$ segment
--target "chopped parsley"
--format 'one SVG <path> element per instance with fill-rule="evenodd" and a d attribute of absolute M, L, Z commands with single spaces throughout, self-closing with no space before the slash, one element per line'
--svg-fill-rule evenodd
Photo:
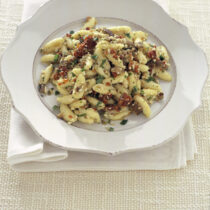
<path fill-rule="evenodd" d="M 140 94 L 143 95 L 144 95 L 144 90 L 141 89 Z"/>
<path fill-rule="evenodd" d="M 54 57 L 54 62 L 57 62 L 59 58 L 59 55 L 57 53 Z"/>
<path fill-rule="evenodd" d="M 99 105 L 103 103 L 100 101 L 98 101 L 98 104 L 97 102 L 96 107 L 97 107 L 101 106 Z"/>
<path fill-rule="evenodd" d="M 85 70 L 84 66 L 81 71 L 84 72 Z"/>
<path fill-rule="evenodd" d="M 107 125 L 107 124 L 111 124 L 111 120 L 109 119 L 110 120 L 104 119 L 102 119 L 102 124 Z M 107 129 L 107 128 L 106 127 L 106 129 Z"/>
<path fill-rule="evenodd" d="M 95 61 L 97 59 L 97 55 L 93 55 L 91 56 Z"/>
<path fill-rule="evenodd" d="M 60 93 L 60 92 L 56 90 L 55 93 L 55 95 L 59 95 Z"/>
<path fill-rule="evenodd" d="M 79 39 L 79 40 L 81 44 L 84 40 L 81 36 Z"/>
<path fill-rule="evenodd" d="M 72 71 L 71 73 L 74 78 L 76 76 Z"/>
<path fill-rule="evenodd" d="M 128 75 L 131 76 L 133 74 L 130 72 L 128 72 Z"/>
<path fill-rule="evenodd" d="M 165 56 L 160 55 L 159 58 L 162 62 L 165 58 L 163 57 Z"/>
<path fill-rule="evenodd" d="M 155 78 L 151 76 L 147 79 L 146 78 L 146 82 L 149 82 L 154 81 L 155 83 Z"/>
<path fill-rule="evenodd" d="M 98 75 L 96 79 L 96 84 L 102 83 L 102 81 L 106 78 L 104 76 L 100 75 Z"/>
<path fill-rule="evenodd" d="M 132 94 L 135 94 L 137 91 L 138 90 L 136 86 L 134 86 L 132 90 Z"/>
<path fill-rule="evenodd" d="M 81 113 L 83 114 L 79 114 L 76 116 L 81 117 L 85 117 L 86 115 L 86 113 Z"/>
<path fill-rule="evenodd" d="M 74 34 L 74 30 L 72 30 L 68 33 L 73 34 Z"/>
<path fill-rule="evenodd" d="M 51 89 L 47 91 L 47 94 L 50 95 L 52 94 L 52 90 Z"/>
<path fill-rule="evenodd" d="M 114 129 L 113 127 L 110 127 L 106 129 L 111 132 L 115 130 Z"/>
<path fill-rule="evenodd" d="M 99 66 L 103 68 L 106 61 L 106 59 L 103 59 L 101 65 Z"/>
<path fill-rule="evenodd" d="M 129 38 L 131 38 L 130 33 L 125 33 L 125 37 L 126 36 Z"/>
<path fill-rule="evenodd" d="M 149 101 L 154 97 L 152 96 L 150 96 L 146 99 Z"/>
<path fill-rule="evenodd" d="M 59 108 L 59 106 L 55 105 L 52 107 L 53 111 L 57 111 Z"/>
<path fill-rule="evenodd" d="M 94 41 L 98 41 L 98 37 L 94 37 L 93 39 Z"/>
<path fill-rule="evenodd" d="M 72 61 L 73 66 L 74 65 L 78 63 L 78 59 L 74 59 L 76 60 Z"/>
<path fill-rule="evenodd" d="M 120 124 L 123 125 L 127 124 L 128 120 L 125 119 L 121 121 Z"/>

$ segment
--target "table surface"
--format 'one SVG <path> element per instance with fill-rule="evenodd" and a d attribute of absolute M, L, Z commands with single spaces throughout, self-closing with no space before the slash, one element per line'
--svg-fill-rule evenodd
<path fill-rule="evenodd" d="M 0 209 L 12 210 L 17 209 L 71 209 L 80 210 L 89 209 L 93 210 L 98 209 L 130 209 L 171 209 L 190 210 L 209 209 L 210 205 L 210 169 L 210 147 L 209 143 L 210 135 L 210 80 L 209 77 L 204 89 L 202 99 L 202 105 L 193 115 L 193 121 L 195 133 L 197 141 L 198 151 L 194 161 L 189 161 L 186 168 L 178 170 L 164 171 L 139 171 L 117 172 L 65 172 L 43 173 L 19 173 L 10 169 L 6 161 L 7 145 L 8 141 L 11 100 L 0 78 L 0 181 Z M 210 0 L 175 0 L 169 0 L 169 13 L 174 18 L 187 26 L 192 37 L 205 52 L 210 63 Z M 23 6 L 23 0 L 0 0 L 0 56 L 14 36 L 17 24 L 20 22 Z"/>

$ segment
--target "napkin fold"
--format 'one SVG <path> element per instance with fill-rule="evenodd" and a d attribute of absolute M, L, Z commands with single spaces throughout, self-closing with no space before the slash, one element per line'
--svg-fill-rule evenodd
<path fill-rule="evenodd" d="M 24 120 L 21 115 L 12 108 L 11 113 L 10 131 L 7 156 L 8 162 L 13 169 L 24 172 L 36 172 L 57 171 L 80 170 L 102 170 L 106 171 L 129 170 L 167 170 L 180 168 L 186 166 L 186 162 L 193 159 L 196 152 L 196 146 L 191 119 L 187 122 L 185 126 L 178 136 L 169 142 L 160 146 L 161 147 L 146 151 L 139 151 L 131 152 L 112 157 L 96 154 L 80 152 L 69 152 L 46 143 L 38 136 L 34 132 L 28 124 Z M 24 0 L 24 7 L 22 19 L 23 21 L 32 16 L 35 12 L 46 0 L 39 0 L 35 1 L 31 0 Z M 167 12 L 168 6 L 168 1 L 162 0 L 156 0 Z"/>

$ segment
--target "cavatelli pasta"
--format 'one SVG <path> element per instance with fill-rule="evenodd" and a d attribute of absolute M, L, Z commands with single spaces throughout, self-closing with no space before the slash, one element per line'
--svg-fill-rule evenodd
<path fill-rule="evenodd" d="M 133 113 L 143 112 L 146 117 L 150 117 L 151 113 L 150 105 L 153 103 L 162 99 L 164 94 L 159 83 L 159 79 L 170 82 L 173 78 L 168 71 L 169 66 L 169 55 L 165 47 L 152 44 L 147 41 L 148 35 L 145 31 L 133 31 L 129 26 L 119 26 L 107 28 L 95 28 L 97 21 L 94 17 L 88 17 L 85 22 L 81 30 L 75 32 L 71 31 L 64 36 L 52 40 L 46 43 L 41 49 L 41 62 L 48 65 L 41 73 L 39 83 L 39 89 L 42 94 L 48 92 L 40 90 L 51 85 L 55 85 L 55 92 L 57 96 L 57 101 L 60 106 L 60 112 L 57 116 L 70 124 L 78 121 L 89 124 L 97 123 L 101 123 L 101 118 L 106 118 L 109 120 L 121 120 Z"/>

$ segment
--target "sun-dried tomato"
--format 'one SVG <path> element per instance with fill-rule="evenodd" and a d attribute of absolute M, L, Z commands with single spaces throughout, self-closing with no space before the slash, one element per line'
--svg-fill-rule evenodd
<path fill-rule="evenodd" d="M 79 58 L 91 51 L 93 50 L 96 44 L 96 43 L 91 35 L 89 36 L 87 36 L 83 42 L 78 45 L 76 50 L 74 52 L 74 56 L 77 58 Z"/>
<path fill-rule="evenodd" d="M 107 104 L 108 103 L 108 99 L 109 101 L 112 97 L 112 94 L 107 94 L 102 96 L 99 98 L 102 102 L 103 101 L 104 104 Z"/>
<path fill-rule="evenodd" d="M 142 107 L 139 106 L 137 102 L 133 102 L 129 107 L 130 107 L 130 109 L 138 115 L 142 112 Z"/>
<path fill-rule="evenodd" d="M 156 51 L 154 50 L 152 50 L 148 52 L 148 57 L 152 59 L 155 59 L 156 57 Z"/>
<path fill-rule="evenodd" d="M 76 58 L 81 57 L 87 53 L 87 50 L 85 48 L 85 43 L 84 42 L 80 44 L 79 45 L 75 51 L 74 50 L 74 55 Z"/>
<path fill-rule="evenodd" d="M 70 37 L 69 38 L 73 35 L 67 33 L 66 36 L 66 37 Z"/>
<path fill-rule="evenodd" d="M 53 78 L 55 79 L 53 80 L 58 80 L 60 76 L 59 75 L 57 72 L 56 74 L 54 74 Z"/>
<path fill-rule="evenodd" d="M 118 59 L 118 57 L 116 53 L 115 55 L 114 53 L 113 58 Z"/>
<path fill-rule="evenodd" d="M 123 93 L 120 98 L 118 102 L 118 105 L 121 106 L 128 106 L 132 101 L 132 97 L 125 93 Z"/>
<path fill-rule="evenodd" d="M 112 54 L 116 53 L 114 49 L 111 49 L 110 52 L 110 54 Z"/>
<path fill-rule="evenodd" d="M 120 111 L 120 107 L 117 105 L 107 105 L 106 108 L 107 111 L 113 111 L 111 110 Z"/>
<path fill-rule="evenodd" d="M 92 36 L 89 36 L 85 38 L 85 40 L 87 47 L 88 51 L 92 50 L 96 45 L 96 41 L 94 40 Z"/>
<path fill-rule="evenodd" d="M 115 72 L 111 72 L 111 73 L 114 78 L 118 76 L 119 75 Z"/>
<path fill-rule="evenodd" d="M 68 70 L 66 66 L 60 66 L 59 69 L 63 71 L 67 71 Z"/>
<path fill-rule="evenodd" d="M 110 82 L 106 82 L 106 86 L 111 86 L 111 83 Z"/>
<path fill-rule="evenodd" d="M 138 74 L 139 73 L 139 69 L 138 71 L 139 66 L 137 65 L 135 65 L 134 70 L 134 72 Z"/>

